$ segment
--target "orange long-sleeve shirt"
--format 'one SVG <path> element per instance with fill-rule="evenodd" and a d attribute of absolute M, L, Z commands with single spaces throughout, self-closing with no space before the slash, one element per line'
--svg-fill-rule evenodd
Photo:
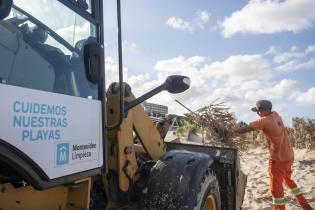
<path fill-rule="evenodd" d="M 261 118 L 256 121 L 250 123 L 249 126 L 255 130 L 261 130 L 266 138 L 267 140 L 271 160 L 280 161 L 284 161 L 291 160 L 295 157 L 294 156 L 293 150 L 288 138 L 288 134 L 286 129 L 283 124 L 281 117 L 276 112 L 272 112 L 272 114 L 265 116 Z"/>

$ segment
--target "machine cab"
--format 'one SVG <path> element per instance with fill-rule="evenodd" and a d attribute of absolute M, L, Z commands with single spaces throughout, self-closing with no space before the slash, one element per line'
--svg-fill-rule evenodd
<path fill-rule="evenodd" d="M 44 188 L 82 177 L 99 173 L 103 165 L 102 132 L 102 90 L 99 81 L 91 81 L 86 67 L 89 62 L 86 50 L 91 43 L 102 47 L 101 1 L 65 0 L 52 1 L 40 0 L 16 0 L 10 5 L 10 1 L 1 1 L 3 8 L 9 7 L 8 14 L 0 19 L 0 160 L 0 183 L 5 180 L 14 180 L 21 177 L 37 188 Z M 97 72 L 104 71 L 103 65 L 98 65 Z"/>

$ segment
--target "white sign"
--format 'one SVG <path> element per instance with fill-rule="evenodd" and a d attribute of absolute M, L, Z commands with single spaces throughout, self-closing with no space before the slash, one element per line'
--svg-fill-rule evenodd
<path fill-rule="evenodd" d="M 101 101 L 65 95 L 30 89 L 8 85 L 0 84 L 0 138 L 22 151 L 31 159 L 38 164 L 41 168 L 51 179 L 84 171 L 96 168 L 101 167 L 103 163 L 102 144 Z"/>

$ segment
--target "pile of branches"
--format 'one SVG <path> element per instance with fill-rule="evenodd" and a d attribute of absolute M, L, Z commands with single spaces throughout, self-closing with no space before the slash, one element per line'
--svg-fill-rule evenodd
<path fill-rule="evenodd" d="M 290 140 L 292 145 L 297 148 L 315 149 L 315 120 L 300 118 L 296 117 L 292 119 L 292 128 L 288 128 L 289 138 Z"/>
<path fill-rule="evenodd" d="M 240 127 L 240 126 L 244 126 L 244 123 L 238 123 L 235 117 L 234 113 L 231 112 L 229 107 L 223 102 L 219 103 L 214 102 L 209 105 L 201 108 L 194 112 L 189 113 L 184 115 L 189 119 L 201 127 L 201 132 L 203 136 L 203 143 L 207 145 L 216 146 L 231 147 L 236 148 L 243 151 L 247 149 L 247 139 L 246 135 L 241 135 L 237 136 L 233 135 L 233 130 Z"/>

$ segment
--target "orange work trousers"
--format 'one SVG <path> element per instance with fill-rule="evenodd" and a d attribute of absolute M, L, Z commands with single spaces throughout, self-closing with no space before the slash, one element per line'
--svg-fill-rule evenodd
<path fill-rule="evenodd" d="M 311 206 L 308 203 L 302 194 L 296 183 L 291 179 L 292 172 L 291 168 L 293 163 L 293 160 L 285 161 L 279 161 L 269 160 L 269 164 L 268 169 L 270 177 L 270 189 L 273 199 L 273 204 L 274 210 L 285 210 L 284 190 L 283 185 L 284 184 L 291 192 L 294 195 L 302 210 L 313 210 Z"/>

